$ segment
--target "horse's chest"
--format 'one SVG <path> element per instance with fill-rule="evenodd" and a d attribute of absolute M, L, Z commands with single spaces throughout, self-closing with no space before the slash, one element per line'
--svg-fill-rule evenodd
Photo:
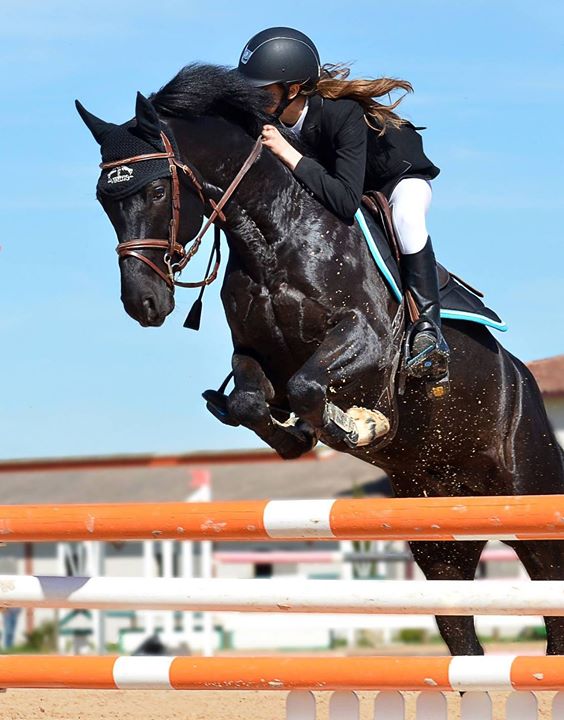
<path fill-rule="evenodd" d="M 287 287 L 281 289 L 271 297 L 271 306 L 280 328 L 286 334 L 290 334 L 291 338 L 296 338 L 301 343 L 320 343 L 326 332 L 329 312 L 319 301 L 296 290 L 291 290 Z"/>
<path fill-rule="evenodd" d="M 244 291 L 240 286 L 232 291 L 224 300 L 230 324 L 234 323 L 245 340 L 253 344 L 271 341 L 278 345 L 282 344 L 288 348 L 305 343 L 319 343 L 325 334 L 329 314 L 322 304 L 305 293 L 284 283 L 275 284 L 271 286 L 249 283 Z"/>

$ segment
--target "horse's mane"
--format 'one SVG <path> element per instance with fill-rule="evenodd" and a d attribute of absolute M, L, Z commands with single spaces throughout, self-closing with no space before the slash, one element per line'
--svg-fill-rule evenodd
<path fill-rule="evenodd" d="M 220 116 L 241 126 L 254 137 L 258 136 L 263 125 L 268 122 L 272 122 L 272 118 L 264 111 L 272 97 L 264 89 L 253 87 L 236 71 L 222 66 L 194 63 L 184 67 L 166 84 L 149 98 L 159 114 L 189 119 L 204 116 Z"/>

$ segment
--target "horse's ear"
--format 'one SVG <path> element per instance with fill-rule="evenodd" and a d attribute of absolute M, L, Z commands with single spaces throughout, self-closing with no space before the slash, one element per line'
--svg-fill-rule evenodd
<path fill-rule="evenodd" d="M 87 111 L 81 103 L 77 100 L 75 100 L 75 105 L 78 112 L 95 139 L 100 144 L 102 144 L 103 140 L 112 129 L 116 127 L 115 124 L 104 121 Z"/>
<path fill-rule="evenodd" d="M 152 103 L 138 91 L 136 102 L 136 115 L 138 135 L 152 144 L 160 146 L 162 144 L 160 120 Z"/>

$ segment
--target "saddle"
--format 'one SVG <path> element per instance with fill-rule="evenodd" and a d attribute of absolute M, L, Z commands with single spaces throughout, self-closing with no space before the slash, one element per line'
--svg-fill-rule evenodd
<path fill-rule="evenodd" d="M 379 225 L 381 229 L 398 266 L 401 267 L 401 256 L 396 231 L 393 223 L 391 208 L 386 197 L 382 192 L 374 191 L 368 191 L 362 198 L 363 206 L 368 209 L 374 219 Z M 485 297 L 483 293 L 458 276 L 453 274 L 437 261 L 437 270 L 439 289 L 442 294 L 453 278 L 472 293 L 480 298 Z M 408 290 L 406 296 L 408 310 L 412 321 L 416 321 L 419 317 L 419 311 Z"/>
<path fill-rule="evenodd" d="M 363 196 L 363 207 L 355 215 L 371 253 L 392 294 L 400 305 L 392 326 L 393 330 L 394 360 L 387 386 L 379 399 L 378 407 L 386 406 L 385 414 L 392 420 L 392 431 L 397 428 L 397 402 L 396 393 L 401 396 L 405 390 L 407 371 L 406 360 L 410 332 L 407 321 L 409 317 L 413 329 L 420 317 L 419 310 L 408 289 L 403 290 L 401 267 L 402 258 L 393 222 L 391 209 L 384 194 L 380 192 L 370 192 Z M 438 262 L 437 270 L 441 308 L 441 318 L 449 320 L 465 320 L 505 330 L 506 326 L 500 318 L 482 302 L 483 293 L 458 276 L 450 272 Z M 440 399 L 448 396 L 450 385 L 448 373 L 438 380 L 430 379 L 425 383 L 426 395 L 432 399 Z M 393 436 L 392 432 L 383 441 Z"/>
<path fill-rule="evenodd" d="M 401 263 L 401 255 L 392 219 L 391 209 L 385 196 L 379 192 L 370 192 L 363 196 L 363 204 L 356 217 L 375 262 L 394 296 L 400 303 L 403 298 L 403 286 L 400 269 Z M 441 319 L 446 320 L 457 320 L 477 323 L 502 331 L 507 331 L 507 326 L 499 316 L 482 302 L 484 294 L 459 276 L 451 272 L 437 262 L 441 309 Z M 406 297 L 406 305 L 411 321 L 415 322 L 419 317 L 418 309 L 407 292 Z"/>

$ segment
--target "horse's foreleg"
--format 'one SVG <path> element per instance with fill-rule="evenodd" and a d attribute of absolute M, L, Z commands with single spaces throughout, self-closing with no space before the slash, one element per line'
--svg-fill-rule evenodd
<path fill-rule="evenodd" d="M 227 407 L 230 417 L 238 423 L 252 430 L 285 459 L 295 458 L 312 449 L 317 441 L 315 434 L 302 423 L 296 427 L 284 427 L 273 418 L 268 404 L 274 397 L 274 390 L 259 363 L 249 356 L 234 354 L 232 362 L 234 389 L 227 398 Z"/>
<path fill-rule="evenodd" d="M 317 429 L 321 434 L 323 441 L 332 446 L 338 447 L 345 443 L 349 448 L 368 444 L 389 430 L 388 420 L 370 406 L 375 402 L 379 371 L 383 367 L 380 342 L 376 333 L 362 314 L 353 309 L 343 314 L 339 322 L 334 325 L 316 351 L 290 380 L 287 389 L 290 406 L 294 413 Z"/>

